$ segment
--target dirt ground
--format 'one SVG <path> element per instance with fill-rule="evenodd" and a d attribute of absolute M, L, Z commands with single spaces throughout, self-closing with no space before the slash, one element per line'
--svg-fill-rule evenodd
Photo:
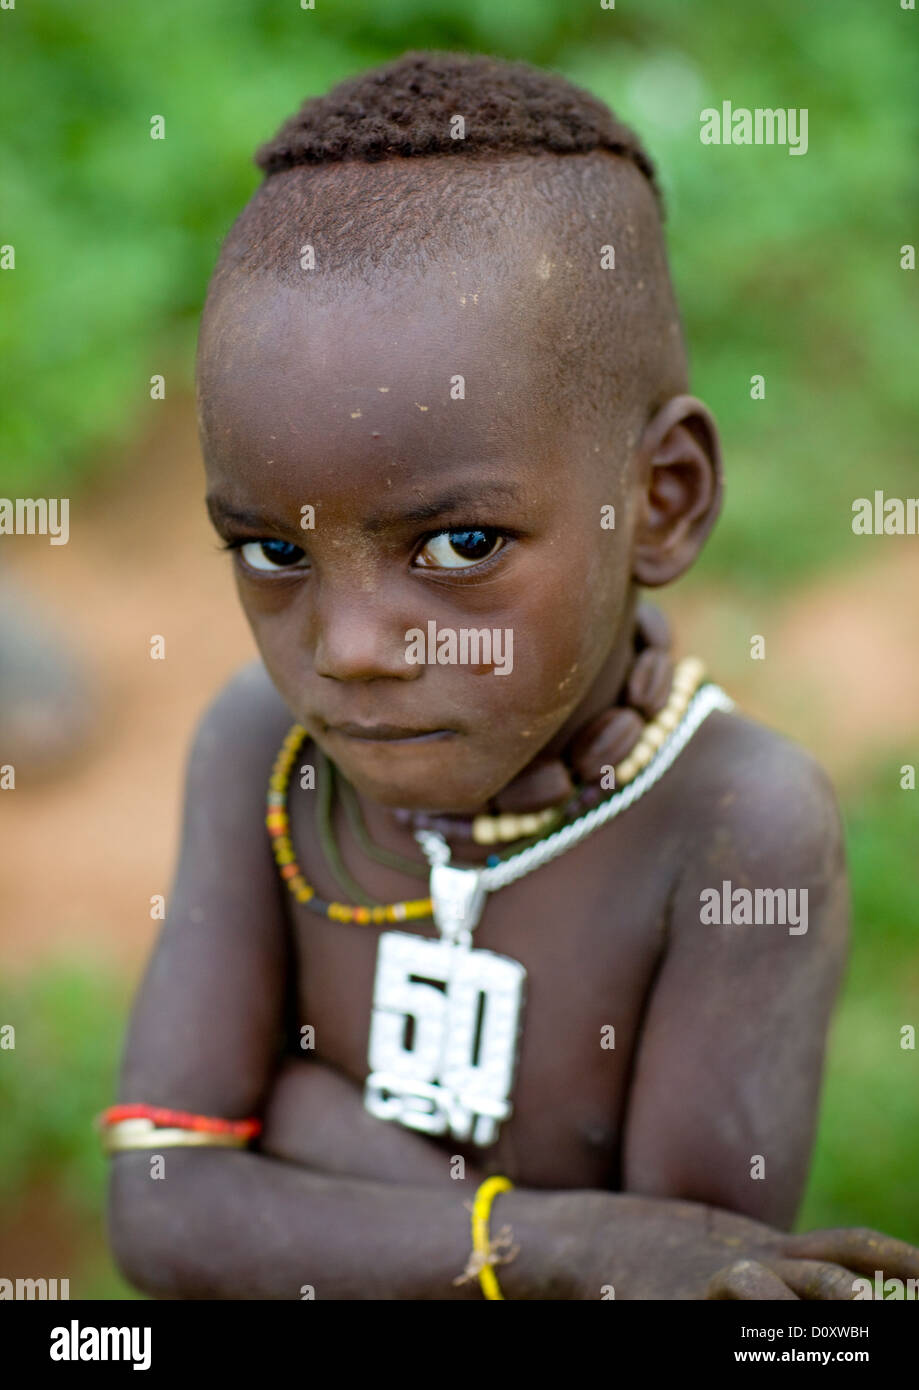
<path fill-rule="evenodd" d="M 252 640 L 237 605 L 227 557 L 220 553 L 205 518 L 193 406 L 185 401 L 166 406 L 156 433 L 130 451 L 114 482 L 72 503 L 70 544 L 51 548 L 43 537 L 22 537 L 4 547 L 11 573 L 66 633 L 94 678 L 98 713 L 97 733 L 83 756 L 63 763 L 57 776 L 0 795 L 0 958 L 7 976 L 62 954 L 138 971 L 158 926 L 149 916 L 150 895 L 169 892 L 178 838 L 182 776 L 188 739 L 201 710 L 228 675 L 255 653 Z M 855 778 L 871 759 L 902 750 L 902 761 L 919 762 L 919 542 L 914 538 L 867 538 L 858 570 L 833 574 L 777 603 L 745 601 L 715 585 L 666 596 L 682 650 L 698 652 L 742 708 L 803 742 L 819 756 L 841 786 Z M 766 661 L 751 661 L 748 646 L 754 632 L 766 637 Z M 156 633 L 166 638 L 166 660 L 150 660 L 148 639 Z"/>

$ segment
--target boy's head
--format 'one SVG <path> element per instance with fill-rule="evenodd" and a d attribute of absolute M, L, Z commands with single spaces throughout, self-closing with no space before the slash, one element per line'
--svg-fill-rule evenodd
<path fill-rule="evenodd" d="M 705 408 L 688 396 L 683 341 L 666 263 L 653 168 L 633 135 L 598 102 L 557 76 L 483 57 L 412 53 L 307 103 L 258 154 L 267 178 L 230 230 L 210 287 L 199 344 L 199 415 L 211 513 L 220 534 L 235 546 L 239 592 L 267 668 L 294 714 L 360 790 L 385 804 L 434 810 L 476 811 L 546 746 L 556 747 L 580 721 L 613 702 L 629 658 L 635 586 L 666 584 L 690 566 L 717 515 L 721 484 L 714 429 Z M 339 727 L 388 725 L 431 734 L 426 738 L 362 737 Z"/>

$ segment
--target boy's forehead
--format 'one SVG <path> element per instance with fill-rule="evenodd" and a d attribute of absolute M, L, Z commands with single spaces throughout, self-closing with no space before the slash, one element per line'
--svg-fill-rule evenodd
<path fill-rule="evenodd" d="M 282 475 L 350 463 L 372 450 L 406 466 L 416 459 L 422 468 L 432 455 L 455 467 L 490 457 L 507 463 L 547 448 L 554 417 L 548 406 L 552 334 L 557 308 L 549 256 L 537 246 L 509 266 L 487 256 L 469 256 L 461 263 L 427 266 L 420 275 L 388 277 L 384 286 L 340 285 L 334 295 L 284 286 L 268 275 L 241 276 L 223 286 L 205 316 L 199 360 L 199 412 L 209 472 L 215 477 L 261 463 Z"/>
<path fill-rule="evenodd" d="M 511 267 L 487 255 L 467 256 L 462 263 L 428 265 L 416 275 L 393 274 L 378 285 L 337 280 L 329 286 L 289 287 L 268 274 L 237 275 L 219 291 L 215 304 L 209 304 L 203 328 L 201 368 L 206 389 L 252 389 L 257 379 L 267 391 L 285 378 L 301 376 L 304 385 L 326 373 L 345 369 L 347 380 L 338 383 L 342 391 L 378 375 L 382 363 L 420 381 L 433 378 L 445 369 L 471 377 L 496 365 L 524 378 L 535 369 L 544 330 L 557 306 L 551 283 L 552 262 L 547 253 L 535 247 Z"/>

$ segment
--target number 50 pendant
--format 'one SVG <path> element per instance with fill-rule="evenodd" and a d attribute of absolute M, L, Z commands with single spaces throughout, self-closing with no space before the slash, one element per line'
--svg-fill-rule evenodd
<path fill-rule="evenodd" d="M 430 1134 L 448 1134 L 483 1147 L 496 1142 L 500 1123 L 510 1115 L 526 972 L 521 963 L 487 950 L 471 949 L 469 933 L 434 940 L 389 930 L 380 935 L 369 1040 L 369 1073 L 365 1089 L 365 1108 L 376 1116 Z"/>

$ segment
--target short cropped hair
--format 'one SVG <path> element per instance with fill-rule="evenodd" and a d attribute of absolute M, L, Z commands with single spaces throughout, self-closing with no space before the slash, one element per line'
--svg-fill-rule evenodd
<path fill-rule="evenodd" d="M 268 176 L 301 165 L 314 165 L 346 160 L 380 161 L 392 157 L 428 156 L 437 154 L 512 153 L 541 150 L 558 154 L 586 153 L 601 148 L 629 159 L 642 171 L 662 203 L 653 163 L 633 131 L 617 119 L 605 104 L 563 77 L 522 62 L 508 62 L 484 55 L 412 51 L 389 63 L 343 81 L 326 94 L 308 99 L 256 153 L 255 162 Z M 454 135 L 451 122 L 460 114 L 468 125 L 462 138 Z"/>
<path fill-rule="evenodd" d="M 310 295 L 333 298 L 355 286 L 384 288 L 398 273 L 418 274 L 432 263 L 467 262 L 471 246 L 496 252 L 495 269 L 535 264 L 539 307 L 526 346 L 548 355 L 546 377 L 562 409 L 572 408 L 616 430 L 629 445 L 657 406 L 686 386 L 685 348 L 664 249 L 662 200 L 654 165 L 635 134 L 597 99 L 557 74 L 485 55 L 414 51 L 335 85 L 327 94 L 309 98 L 255 154 L 265 178 L 232 227 L 223 245 L 208 299 L 238 277 L 268 276 L 288 286 L 308 287 Z M 305 242 L 314 247 L 317 270 L 306 279 L 299 255 Z M 601 269 L 601 252 L 614 251 L 615 269 Z M 463 117 L 462 138 L 454 138 L 457 117 Z"/>

